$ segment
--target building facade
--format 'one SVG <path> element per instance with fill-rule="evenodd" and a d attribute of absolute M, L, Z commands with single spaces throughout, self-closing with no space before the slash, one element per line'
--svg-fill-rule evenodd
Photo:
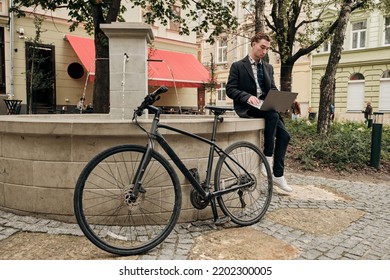
<path fill-rule="evenodd" d="M 219 37 L 213 45 L 201 40 L 202 63 L 208 67 L 214 69 L 214 77 L 217 81 L 218 87 L 214 92 L 207 91 L 207 102 L 220 105 L 233 105 L 232 100 L 227 97 L 225 88 L 229 73 L 230 67 L 232 63 L 245 57 L 250 52 L 250 39 L 254 34 L 254 10 L 249 1 L 247 5 L 243 6 L 240 0 L 235 0 L 235 14 L 239 23 L 239 28 L 233 33 L 226 33 Z M 292 91 L 299 93 L 297 99 L 301 106 L 302 116 L 305 117 L 308 115 L 308 110 L 310 101 L 311 85 L 310 79 L 311 75 L 310 61 L 310 57 L 305 56 L 300 58 L 294 65 L 292 77 Z M 274 69 L 275 83 L 280 90 L 280 69 L 281 65 L 279 56 L 271 50 L 269 53 L 269 62 L 273 65 Z M 270 7 L 268 5 L 266 13 L 269 14 Z M 227 2 L 223 0 L 218 0 L 222 3 Z"/>
<path fill-rule="evenodd" d="M 81 26 L 70 34 L 66 9 L 48 13 L 36 11 L 39 16 L 44 16 L 46 20 L 42 22 L 41 40 L 37 46 L 33 45 L 36 28 L 33 14 L 28 13 L 26 18 L 14 18 L 12 25 L 9 20 L 8 6 L 9 0 L 0 0 L 0 98 L 5 99 L 11 97 L 22 101 L 22 112 L 45 113 L 59 112 L 64 108 L 69 112 L 75 112 L 76 103 L 84 96 L 86 104 L 92 103 L 93 77 L 92 62 L 85 63 L 69 40 L 69 36 L 92 39 Z M 225 88 L 231 64 L 247 55 L 250 49 L 250 40 L 254 32 L 254 17 L 250 6 L 242 7 L 241 1 L 236 0 L 235 14 L 240 24 L 239 29 L 233 33 L 226 33 L 217 38 L 215 44 L 210 44 L 199 34 L 192 33 L 188 36 L 182 36 L 176 23 L 170 21 L 167 26 L 156 24 L 152 26 L 155 39 L 150 48 L 150 57 L 160 62 L 149 62 L 149 91 L 161 85 L 168 85 L 170 89 L 159 101 L 158 105 L 165 107 L 168 112 L 179 113 L 184 109 L 194 112 L 203 112 L 205 104 L 232 105 L 232 101 L 227 97 Z M 376 10 L 372 12 L 354 12 L 348 25 L 344 47 L 336 77 L 336 93 L 334 99 L 336 120 L 363 120 L 362 110 L 367 102 L 371 102 L 375 112 L 390 112 L 390 18 Z M 309 106 L 314 113 L 318 111 L 320 95 L 320 82 L 324 74 L 330 52 L 329 44 L 325 44 L 322 48 L 307 57 L 303 57 L 295 63 L 292 78 L 292 90 L 299 93 L 298 97 L 303 117 L 307 117 Z M 41 67 L 47 71 L 43 73 L 45 83 L 39 84 L 39 88 L 34 90 L 31 85 L 31 65 L 27 62 L 34 52 L 45 58 Z M 125 21 L 143 21 L 143 10 L 135 8 L 128 10 L 124 16 Z M 279 88 L 280 82 L 280 65 L 279 56 L 270 51 L 269 58 L 275 69 L 275 82 Z M 2 101 L 0 107 L 0 114 L 6 114 L 8 110 Z M 218 85 L 212 89 L 208 85 L 214 79 Z M 201 70 L 203 77 L 196 79 L 192 77 Z M 330 18 L 338 14 L 334 11 L 330 11 L 326 16 Z M 175 9 L 177 13 L 182 13 L 179 4 Z M 31 97 L 30 91 L 37 92 L 37 96 Z M 385 120 L 390 119 L 389 114 L 385 114 Z M 90 62 L 95 55 L 90 54 Z M 197 67 L 187 67 L 193 64 Z"/>
<path fill-rule="evenodd" d="M 390 124 L 390 115 L 385 113 L 390 113 L 390 16 L 386 16 L 380 10 L 375 10 L 371 12 L 363 11 L 353 12 L 347 27 L 345 40 L 336 76 L 336 86 L 334 100 L 336 120 L 353 120 L 360 121 L 364 120 L 364 116 L 362 112 L 366 106 L 367 102 L 371 102 L 374 112 L 380 112 L 384 113 L 384 121 Z M 330 44 L 328 43 L 312 55 L 312 86 L 311 104 L 315 113 L 318 109 L 320 96 L 320 83 L 325 71 L 328 61 L 329 55 L 333 55 L 330 51 Z"/>
<path fill-rule="evenodd" d="M 73 32 L 69 32 L 68 11 L 61 9 L 51 12 L 46 12 L 42 10 L 33 10 L 26 8 L 26 17 L 9 19 L 8 0 L 0 0 L 0 99 L 12 99 L 21 101 L 21 108 L 20 113 L 79 113 L 75 107 L 81 98 L 85 98 L 84 104 L 93 104 L 92 99 L 94 75 L 94 46 L 93 37 L 89 36 L 84 29 L 82 24 Z M 207 69 L 199 62 L 197 58 L 199 47 L 196 41 L 196 34 L 192 33 L 188 36 L 179 35 L 178 25 L 170 21 L 166 27 L 156 23 L 152 28 L 155 39 L 149 50 L 149 56 L 160 62 L 150 62 L 149 75 L 150 92 L 160 85 L 169 84 L 170 90 L 163 96 L 159 102 L 179 112 L 183 108 L 190 108 L 194 111 L 198 111 L 198 104 L 204 103 L 204 84 L 208 82 L 209 76 Z M 124 15 L 125 21 L 142 21 L 143 9 L 130 7 Z M 192 71 L 182 71 L 183 62 L 175 58 L 175 54 L 186 60 Z M 8 114 L 5 102 L 0 102 L 0 114 Z M 39 40 L 35 37 L 38 25 L 41 31 Z M 39 18 L 45 19 L 39 24 L 34 20 Z M 181 13 L 179 6 L 176 12 Z M 165 77 L 162 73 L 168 73 Z"/>

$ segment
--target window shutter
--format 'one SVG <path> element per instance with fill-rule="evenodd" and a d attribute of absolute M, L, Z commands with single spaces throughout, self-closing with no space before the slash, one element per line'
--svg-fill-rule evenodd
<path fill-rule="evenodd" d="M 379 111 L 390 111 L 390 79 L 381 79 L 380 82 L 380 90 L 379 107 Z"/>
<path fill-rule="evenodd" d="M 348 111 L 357 111 L 361 112 L 363 110 L 364 104 L 364 91 L 365 81 L 363 80 L 360 80 L 356 81 L 349 81 L 348 86 L 347 110 Z"/>

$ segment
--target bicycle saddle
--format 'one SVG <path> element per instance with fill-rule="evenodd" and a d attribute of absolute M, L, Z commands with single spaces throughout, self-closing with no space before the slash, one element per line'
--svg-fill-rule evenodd
<path fill-rule="evenodd" d="M 233 107 L 223 106 L 218 106 L 206 105 L 205 107 L 206 109 L 210 109 L 215 115 L 219 115 L 223 114 L 227 111 L 233 111 L 234 109 Z"/>

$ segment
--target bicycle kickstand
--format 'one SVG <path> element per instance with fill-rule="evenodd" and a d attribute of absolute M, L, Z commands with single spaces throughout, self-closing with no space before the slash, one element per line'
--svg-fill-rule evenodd
<path fill-rule="evenodd" d="M 213 216 L 214 222 L 215 225 L 220 226 L 230 221 L 230 217 L 226 216 L 220 217 L 218 215 L 217 208 L 216 204 L 215 197 L 211 197 L 210 200 L 210 205 L 212 209 Z"/>

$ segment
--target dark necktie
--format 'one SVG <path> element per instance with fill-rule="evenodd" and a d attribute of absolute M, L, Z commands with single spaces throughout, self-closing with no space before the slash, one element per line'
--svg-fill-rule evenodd
<path fill-rule="evenodd" d="M 259 85 L 261 89 L 262 95 L 265 95 L 266 94 L 265 89 L 263 84 L 264 74 L 263 67 L 262 63 L 258 63 L 257 66 L 257 77 Z"/>

